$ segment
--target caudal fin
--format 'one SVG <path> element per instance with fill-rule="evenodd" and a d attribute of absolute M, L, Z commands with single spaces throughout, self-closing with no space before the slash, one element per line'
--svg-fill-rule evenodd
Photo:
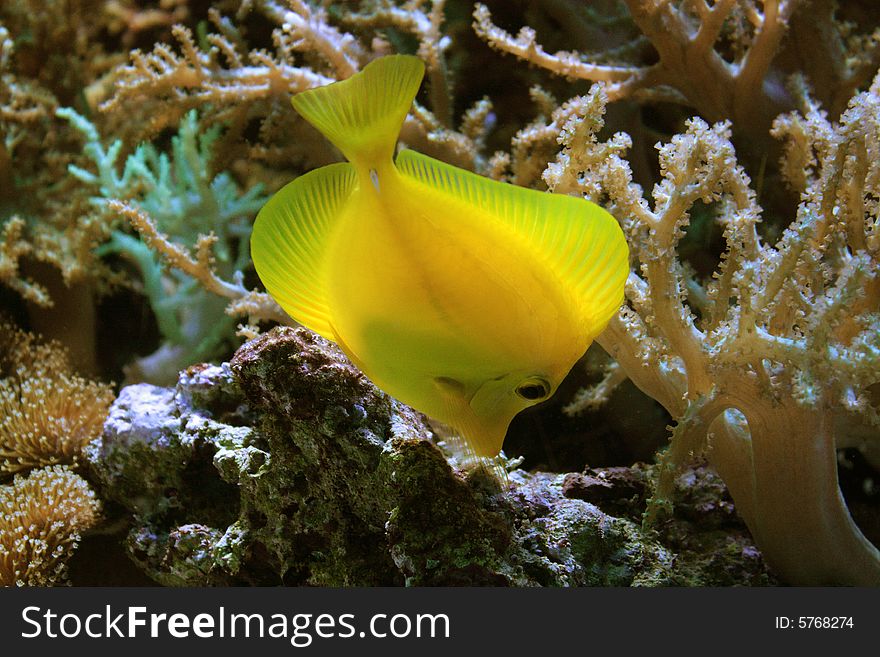
<path fill-rule="evenodd" d="M 398 134 L 420 85 L 424 72 L 424 63 L 414 56 L 395 55 L 381 58 L 370 63 L 360 72 L 345 80 L 297 94 L 292 100 L 294 108 L 343 152 L 346 158 L 357 166 L 371 167 L 391 159 Z"/>

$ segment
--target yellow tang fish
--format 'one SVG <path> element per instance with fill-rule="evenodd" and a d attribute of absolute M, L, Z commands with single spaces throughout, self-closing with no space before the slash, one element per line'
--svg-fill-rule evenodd
<path fill-rule="evenodd" d="M 293 319 L 336 343 L 369 378 L 394 397 L 458 430 L 476 457 L 495 457 L 500 451 L 510 421 L 521 410 L 548 398 L 622 303 L 629 253 L 620 227 L 611 215 L 585 199 L 531 190 L 491 180 L 406 149 L 393 158 L 398 133 L 420 86 L 425 66 L 415 57 L 398 55 L 379 58 L 349 79 L 295 95 L 293 107 L 342 151 L 349 162 L 327 165 L 295 179 L 270 199 L 256 218 L 251 240 L 253 263 L 267 290 Z"/>

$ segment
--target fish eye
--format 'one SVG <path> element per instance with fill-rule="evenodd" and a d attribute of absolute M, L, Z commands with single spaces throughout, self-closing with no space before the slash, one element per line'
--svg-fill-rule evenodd
<path fill-rule="evenodd" d="M 517 395 L 524 399 L 531 401 L 536 401 L 546 398 L 550 393 L 550 384 L 545 379 L 537 377 L 532 377 L 521 383 L 516 389 Z"/>

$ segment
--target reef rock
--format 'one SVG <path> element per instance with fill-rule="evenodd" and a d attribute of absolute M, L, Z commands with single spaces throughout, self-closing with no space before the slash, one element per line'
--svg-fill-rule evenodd
<path fill-rule="evenodd" d="M 102 436 L 89 445 L 87 461 L 105 499 L 122 507 L 132 522 L 126 545 L 130 556 L 153 580 L 166 585 L 515 585 L 662 585 L 683 583 L 672 551 L 642 534 L 633 520 L 609 515 L 592 503 L 573 494 L 564 476 L 515 470 L 503 484 L 481 470 L 466 474 L 451 467 L 422 417 L 377 389 L 330 343 L 305 329 L 277 328 L 242 346 L 229 364 L 188 368 L 173 389 L 140 384 L 124 388 L 113 406 Z M 710 583 L 690 572 L 685 583 Z"/>

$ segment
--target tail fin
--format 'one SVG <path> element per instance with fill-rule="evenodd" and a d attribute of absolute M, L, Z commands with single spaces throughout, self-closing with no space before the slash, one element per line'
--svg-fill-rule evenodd
<path fill-rule="evenodd" d="M 357 166 L 371 167 L 378 163 L 391 160 L 399 131 L 420 85 L 424 72 L 424 63 L 414 56 L 394 55 L 375 60 L 349 79 L 297 94 L 292 100 L 294 108 L 343 152 L 346 158 Z"/>

